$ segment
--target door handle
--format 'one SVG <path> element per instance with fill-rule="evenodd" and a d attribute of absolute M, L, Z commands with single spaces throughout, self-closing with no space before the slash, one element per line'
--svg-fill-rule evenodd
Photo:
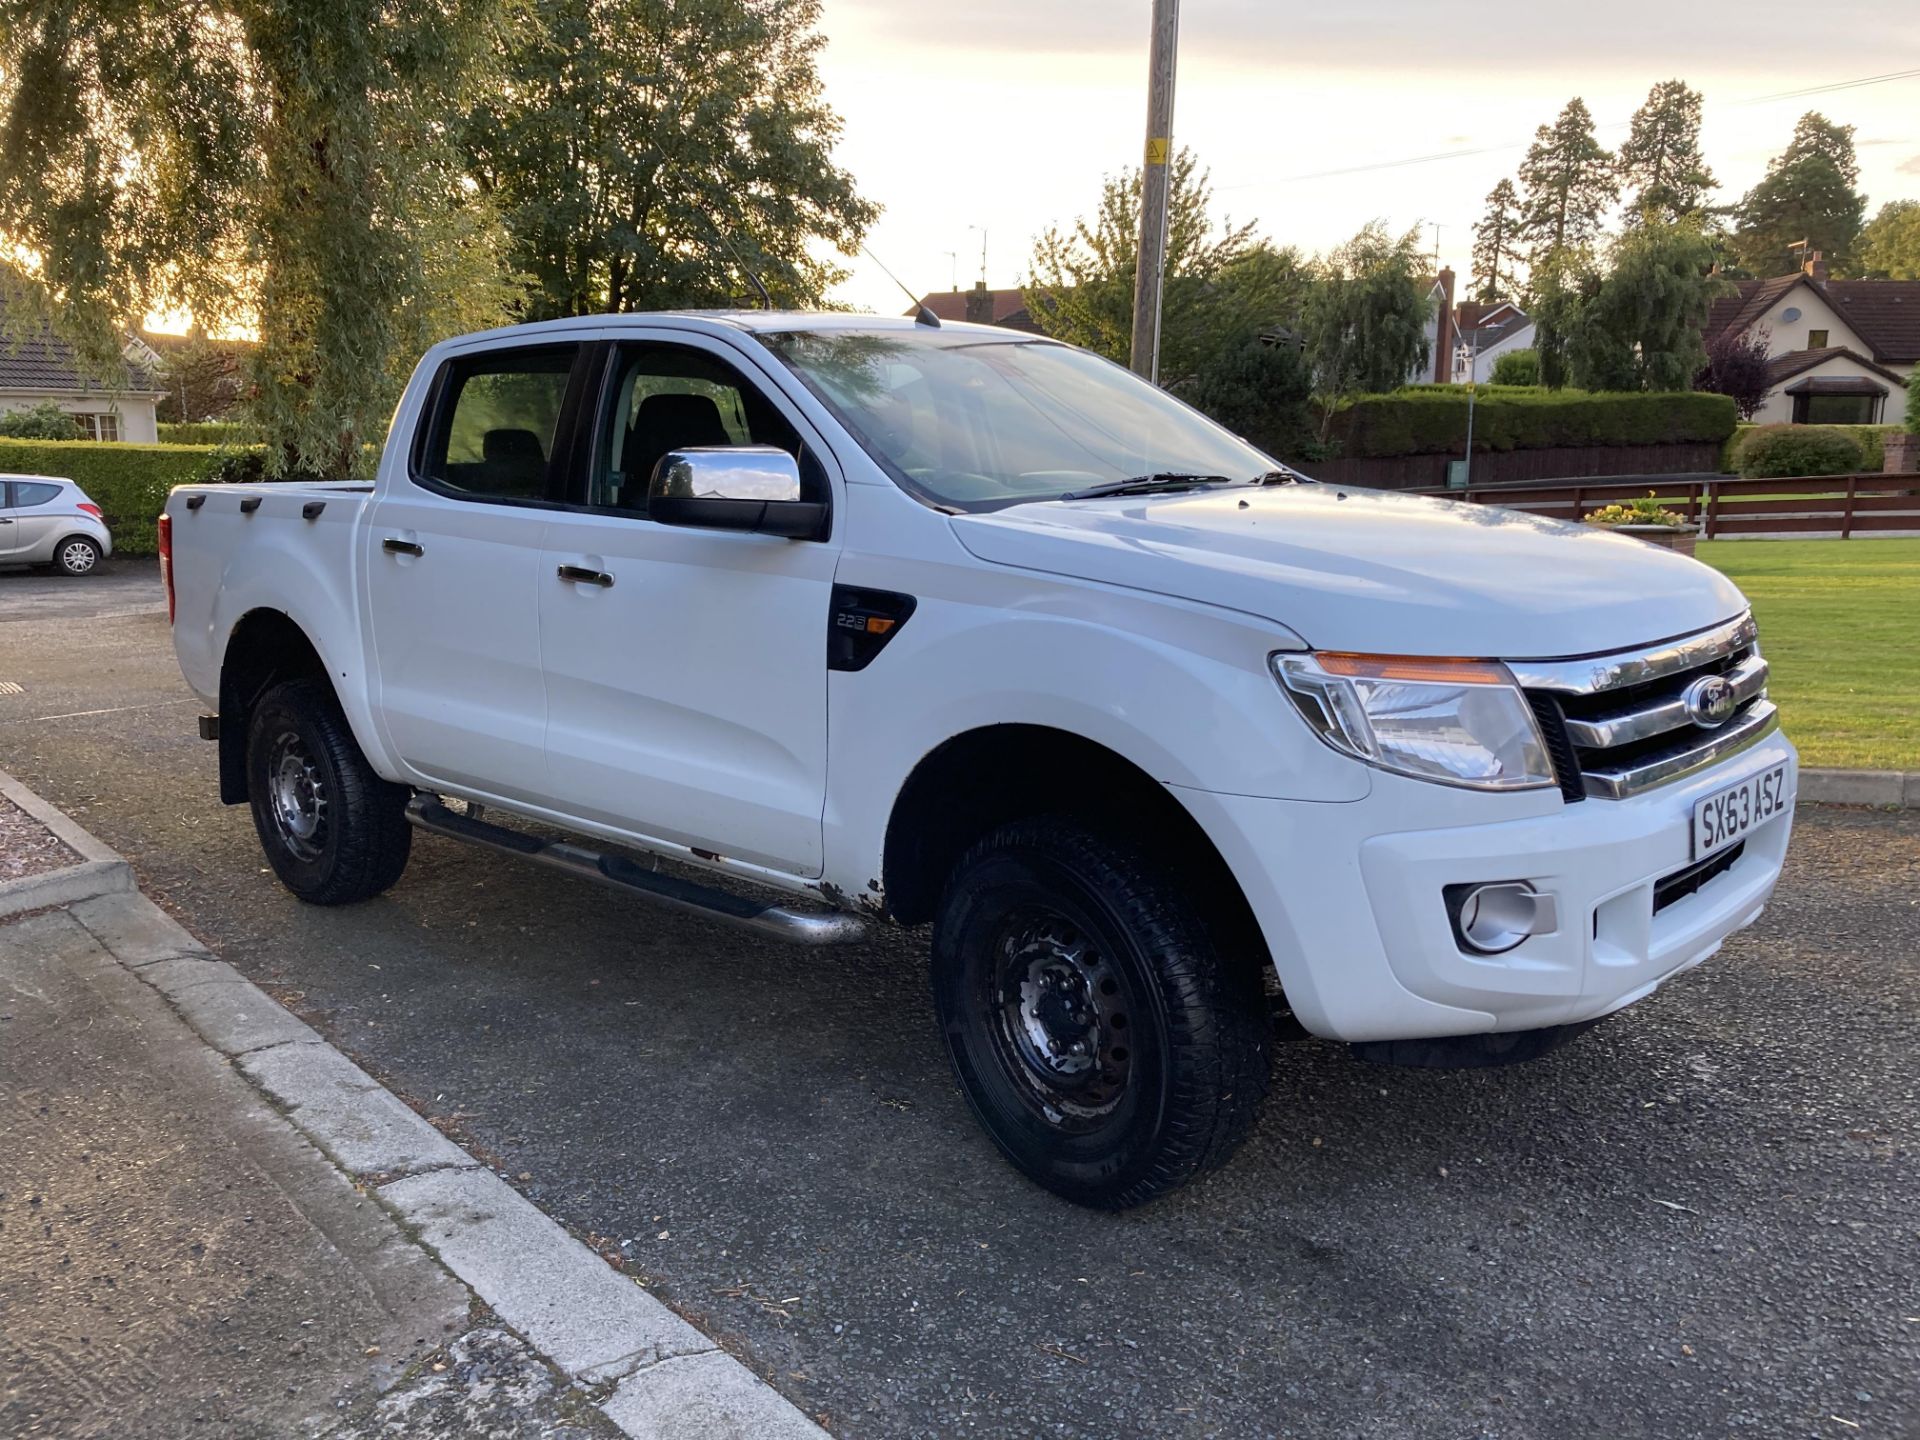
<path fill-rule="evenodd" d="M 406 555 L 417 557 L 423 555 L 423 547 L 417 543 L 396 538 L 388 537 L 383 540 L 382 547 L 384 551 L 391 554 Z"/>
<path fill-rule="evenodd" d="M 614 583 L 614 577 L 609 573 L 578 565 L 562 564 L 557 569 L 558 577 L 565 581 L 595 585 L 604 588 L 610 588 Z"/>

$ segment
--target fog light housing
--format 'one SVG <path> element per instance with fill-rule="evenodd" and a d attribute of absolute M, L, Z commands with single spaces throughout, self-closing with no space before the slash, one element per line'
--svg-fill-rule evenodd
<path fill-rule="evenodd" d="M 1462 948 L 1483 955 L 1497 955 L 1513 950 L 1531 936 L 1552 933 L 1557 927 L 1557 906 L 1553 896 L 1539 892 L 1525 881 L 1448 885 L 1444 892 L 1456 940 Z"/>

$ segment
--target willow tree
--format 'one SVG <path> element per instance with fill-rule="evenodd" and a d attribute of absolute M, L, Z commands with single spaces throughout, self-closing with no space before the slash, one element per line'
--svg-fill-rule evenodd
<path fill-rule="evenodd" d="M 825 100 L 817 69 L 819 0 L 545 0 L 509 11 L 502 87 L 473 105 L 461 133 L 471 173 L 511 229 L 514 261 L 531 278 L 529 312 L 538 316 L 757 302 L 756 278 L 777 304 L 815 306 L 844 271 L 832 254 L 852 254 L 878 212 L 832 158 L 841 121 Z"/>
<path fill-rule="evenodd" d="M 1254 222 L 1213 221 L 1209 176 L 1193 152 L 1182 147 L 1171 162 L 1168 230 L 1162 300 L 1160 371 L 1163 383 L 1176 388 L 1223 361 L 1263 334 L 1296 325 L 1309 281 L 1300 253 L 1259 241 Z M 1031 315 L 1044 332 L 1126 363 L 1130 352 L 1143 173 L 1134 168 L 1105 176 L 1094 213 L 1066 227 L 1051 226 L 1035 241 L 1024 298 Z"/>
<path fill-rule="evenodd" d="M 0 0 L 0 225 L 11 301 L 41 306 L 102 370 L 117 359 L 118 336 L 150 311 L 188 310 L 202 326 L 256 329 L 251 408 L 267 439 L 273 472 L 338 473 L 356 466 L 364 439 L 378 434 L 407 363 L 433 337 L 497 318 L 507 297 L 495 228 L 462 179 L 444 118 L 486 68 L 493 38 L 493 0 L 194 0 L 163 7 L 138 0 Z"/>

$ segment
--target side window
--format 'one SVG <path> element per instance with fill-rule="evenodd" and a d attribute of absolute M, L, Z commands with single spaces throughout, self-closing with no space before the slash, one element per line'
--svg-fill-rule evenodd
<path fill-rule="evenodd" d="M 20 508 L 28 508 L 47 504 L 53 501 L 61 492 L 62 487 L 49 484 L 29 482 L 15 482 L 15 505 Z"/>
<path fill-rule="evenodd" d="M 825 474 L 789 422 L 757 386 L 727 362 L 696 348 L 665 344 L 621 346 L 614 360 L 611 391 L 601 423 L 588 502 L 596 507 L 644 512 L 653 469 L 669 451 L 694 447 L 772 445 L 799 459 L 805 498 L 824 499 L 828 490 Z"/>
<path fill-rule="evenodd" d="M 578 346 L 492 351 L 448 362 L 431 428 L 418 467 L 421 477 L 441 487 L 477 498 L 531 500 L 546 498 L 548 469 L 558 435 L 561 415 Z"/>

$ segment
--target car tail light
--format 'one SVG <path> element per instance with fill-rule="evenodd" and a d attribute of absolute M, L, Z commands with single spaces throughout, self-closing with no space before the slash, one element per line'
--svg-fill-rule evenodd
<path fill-rule="evenodd" d="M 98 519 L 104 519 L 102 508 L 90 501 L 81 501 L 76 504 L 77 509 Z"/>
<path fill-rule="evenodd" d="M 176 605 L 171 546 L 172 536 L 171 517 L 163 512 L 157 519 L 157 545 L 162 579 L 167 601 L 169 625 L 174 623 Z"/>

